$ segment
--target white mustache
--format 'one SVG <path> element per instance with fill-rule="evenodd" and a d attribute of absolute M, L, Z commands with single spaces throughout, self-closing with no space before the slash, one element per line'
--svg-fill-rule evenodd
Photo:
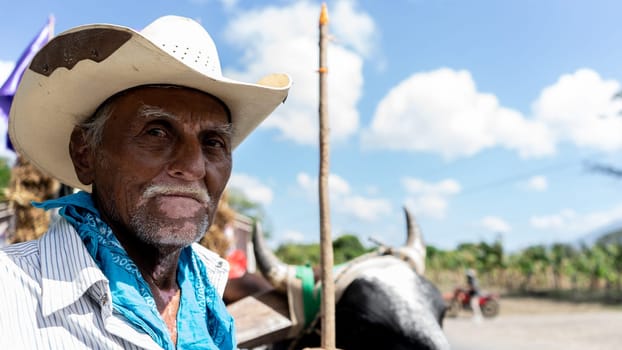
<path fill-rule="evenodd" d="M 194 187 L 190 187 L 178 185 L 150 185 L 143 193 L 143 198 L 145 199 L 150 198 L 161 195 L 175 195 L 189 197 L 194 199 L 206 206 L 211 203 L 211 199 L 207 191 L 199 188 Z"/>

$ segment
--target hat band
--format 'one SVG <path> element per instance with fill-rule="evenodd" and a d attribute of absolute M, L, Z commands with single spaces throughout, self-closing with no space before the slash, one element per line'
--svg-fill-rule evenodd
<path fill-rule="evenodd" d="M 45 50 L 41 50 L 34 58 L 30 67 L 33 71 L 48 77 L 58 68 L 63 67 L 70 70 L 79 62 L 86 59 L 99 63 L 107 58 L 132 37 L 132 33 L 128 32 L 105 28 L 95 28 L 84 30 L 80 32 L 70 33 L 56 38 L 48 44 Z"/>

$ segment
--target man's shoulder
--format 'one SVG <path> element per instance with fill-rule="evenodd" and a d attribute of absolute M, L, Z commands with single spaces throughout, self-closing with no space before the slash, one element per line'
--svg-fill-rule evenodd
<path fill-rule="evenodd" d="M 197 254 L 206 265 L 211 268 L 224 269 L 228 271 L 229 265 L 227 261 L 214 252 L 197 243 L 192 245 L 193 251 Z"/>
<path fill-rule="evenodd" d="M 39 250 L 39 243 L 38 245 L 39 239 L 35 240 L 32 240 L 24 242 L 10 244 L 0 248 L 0 256 L 5 257 L 13 257 L 28 256 L 33 254 L 37 254 Z"/>
<path fill-rule="evenodd" d="M 40 257 L 39 240 L 31 240 L 31 241 L 16 243 L 0 248 L 0 265 L 4 266 L 6 270 L 11 266 L 20 266 L 26 264 L 35 267 L 39 266 Z"/>
<path fill-rule="evenodd" d="M 229 263 L 217 254 L 195 242 L 192 246 L 193 251 L 198 255 L 205 265 L 210 282 L 213 284 L 221 296 L 224 292 L 228 277 L 229 267 Z"/>
<path fill-rule="evenodd" d="M 66 246 L 68 241 L 72 238 L 67 232 L 72 230 L 71 224 L 58 220 L 52 224 L 46 232 L 42 236 L 37 239 L 8 245 L 0 248 L 0 264 L 11 263 L 18 266 L 26 264 L 32 265 L 33 268 L 40 269 L 41 260 L 46 246 L 57 247 Z"/>
<path fill-rule="evenodd" d="M 32 240 L 30 241 L 11 244 L 0 249 L 0 281 L 2 281 L 0 288 L 0 309 L 8 308 L 7 303 L 14 303 L 19 299 L 21 303 L 25 300 L 34 300 L 41 286 L 41 263 L 40 240 Z"/>

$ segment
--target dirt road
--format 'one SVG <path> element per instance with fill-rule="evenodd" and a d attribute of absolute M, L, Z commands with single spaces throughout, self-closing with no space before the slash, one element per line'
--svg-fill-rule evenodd
<path fill-rule="evenodd" d="M 469 313 L 463 312 L 458 318 L 445 320 L 444 327 L 453 350 L 507 350 L 530 349 L 599 350 L 622 349 L 622 308 L 607 308 L 593 304 L 586 304 L 576 305 L 568 303 L 560 303 L 529 299 L 504 299 L 501 305 L 501 312 L 498 317 L 478 323 L 472 321 Z"/>

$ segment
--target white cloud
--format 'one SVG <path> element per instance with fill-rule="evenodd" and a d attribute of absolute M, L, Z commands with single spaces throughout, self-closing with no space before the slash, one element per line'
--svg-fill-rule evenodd
<path fill-rule="evenodd" d="M 313 179 L 306 173 L 299 173 L 297 176 L 297 182 L 300 187 L 307 192 L 311 191 L 317 189 L 313 186 L 317 186 L 318 185 L 313 183 Z"/>
<path fill-rule="evenodd" d="M 534 115 L 538 120 L 547 124 L 559 140 L 570 141 L 581 147 L 589 147 L 601 150 L 610 151 L 622 149 L 622 117 L 618 114 L 622 109 L 622 99 L 612 99 L 614 95 L 620 91 L 620 83 L 612 80 L 604 80 L 595 71 L 588 69 L 580 69 L 574 73 L 561 76 L 556 83 L 544 89 L 533 105 Z"/>
<path fill-rule="evenodd" d="M 622 118 L 619 114 L 622 110 L 622 100 L 612 97 L 621 90 L 620 82 L 604 79 L 592 69 L 580 69 L 573 73 L 561 76 L 557 82 L 544 88 L 532 107 L 532 117 L 528 118 L 517 111 L 501 106 L 495 95 L 479 92 L 469 71 L 458 71 L 445 68 L 433 71 L 414 74 L 390 90 L 378 106 L 369 128 L 364 131 L 361 139 L 364 146 L 370 148 L 431 152 L 440 154 L 448 159 L 470 156 L 491 147 L 502 147 L 515 151 L 522 157 L 539 157 L 554 154 L 557 143 L 568 142 L 583 147 L 607 151 L 622 150 Z"/>
<path fill-rule="evenodd" d="M 352 193 L 350 186 L 346 180 L 335 174 L 329 174 L 329 190 L 331 202 L 331 209 L 337 212 L 349 215 L 366 222 L 371 222 L 379 220 L 382 216 L 391 213 L 391 206 L 388 200 L 381 198 L 376 198 L 363 196 Z M 317 178 L 311 178 L 307 173 L 300 173 L 297 177 L 298 184 L 306 193 L 311 200 L 316 200 L 318 192 L 318 183 Z"/>
<path fill-rule="evenodd" d="M 449 205 L 448 198 L 461 192 L 461 187 L 459 183 L 452 179 L 446 179 L 436 183 L 431 183 L 415 178 L 406 177 L 402 179 L 402 184 L 409 197 L 405 200 L 406 204 L 415 214 L 440 219 L 445 217 Z"/>
<path fill-rule="evenodd" d="M 411 193 L 416 194 L 431 194 L 433 193 L 441 195 L 453 195 L 458 193 L 462 190 L 458 182 L 452 179 L 446 179 L 436 183 L 430 183 L 414 178 L 407 178 L 409 177 L 403 179 L 403 184 L 406 190 Z"/>
<path fill-rule="evenodd" d="M 361 196 L 354 195 L 350 196 L 346 196 L 340 199 L 336 204 L 338 206 L 338 210 L 352 215 L 361 220 L 371 222 L 379 220 L 382 216 L 391 213 L 391 208 L 390 204 L 387 200 L 378 198 L 369 198 Z"/>
<path fill-rule="evenodd" d="M 243 174 L 235 173 L 231 175 L 228 186 L 234 188 L 238 189 L 243 192 L 248 199 L 255 202 L 265 205 L 271 204 L 273 197 L 273 192 L 270 187 L 262 183 L 257 179 L 249 175 Z"/>
<path fill-rule="evenodd" d="M 537 191 L 545 191 L 548 187 L 548 181 L 546 177 L 545 176 L 537 175 L 539 176 L 534 176 L 527 180 L 526 184 L 525 182 L 525 187 L 530 190 Z"/>
<path fill-rule="evenodd" d="M 351 190 L 349 185 L 346 180 L 337 175 L 333 174 L 329 174 L 329 191 L 332 195 L 341 196 L 349 195 Z M 306 173 L 299 173 L 297 176 L 297 182 L 300 187 L 311 197 L 317 197 L 318 193 L 318 182 L 317 178 L 313 178 Z"/>
<path fill-rule="evenodd" d="M 346 180 L 337 175 L 333 174 L 329 174 L 329 192 L 336 196 L 345 196 L 349 195 L 351 191 L 350 186 Z"/>
<path fill-rule="evenodd" d="M 240 63 L 244 68 L 240 70 L 227 69 L 224 73 L 232 78 L 248 81 L 256 81 L 265 74 L 272 72 L 288 72 L 292 77 L 294 82 L 286 103 L 278 108 L 261 126 L 279 130 L 281 137 L 303 144 L 317 144 L 318 134 L 318 38 L 317 23 L 319 15 L 319 5 L 306 1 L 301 1 L 289 5 L 277 7 L 269 7 L 237 13 L 226 29 L 227 40 L 242 51 Z M 331 22 L 331 31 L 341 34 L 338 43 L 330 43 L 328 51 L 328 82 L 330 99 L 329 108 L 331 135 L 335 140 L 343 140 L 355 133 L 359 126 L 359 116 L 356 106 L 361 97 L 363 82 L 363 55 L 370 50 L 369 45 L 375 27 L 369 15 L 354 10 L 354 3 L 348 1 L 337 5 L 335 16 L 345 18 L 344 22 Z"/>
<path fill-rule="evenodd" d="M 511 231 L 511 227 L 506 221 L 501 218 L 494 216 L 486 216 L 480 221 L 481 226 L 490 231 L 496 233 L 506 233 Z"/>
<path fill-rule="evenodd" d="M 448 206 L 448 201 L 445 197 L 433 194 L 426 194 L 428 195 L 423 195 L 412 197 L 407 198 L 405 202 L 407 207 L 411 208 L 416 215 L 425 216 L 437 219 L 441 219 L 445 217 Z"/>
<path fill-rule="evenodd" d="M 362 140 L 364 147 L 415 151 L 425 151 L 439 153 L 449 159 L 462 156 L 470 156 L 487 148 L 500 146 L 517 151 L 523 157 L 548 155 L 554 153 L 554 144 L 546 125 L 539 121 L 526 119 L 518 112 L 501 106 L 494 95 L 478 91 L 470 73 L 464 70 L 459 71 L 443 68 L 430 72 L 414 74 L 393 88 L 379 104 L 369 128 L 363 133 Z"/>
<path fill-rule="evenodd" d="M 366 56 L 370 54 L 375 47 L 375 36 L 377 32 L 376 26 L 372 18 L 367 14 L 357 10 L 355 1 L 351 0 L 342 0 L 334 4 L 334 8 L 330 9 L 329 16 L 329 27 L 337 42 L 346 44 L 360 54 Z"/>
<path fill-rule="evenodd" d="M 302 243 L 305 239 L 305 235 L 302 233 L 298 231 L 292 230 L 286 230 L 283 234 L 281 238 L 282 241 L 294 243 Z"/>
<path fill-rule="evenodd" d="M 220 2 L 226 10 L 227 9 L 232 9 L 238 4 L 238 0 L 220 0 Z"/>
<path fill-rule="evenodd" d="M 0 60 L 0 86 L 3 84 L 8 77 L 12 71 L 15 65 L 15 63 L 14 62 L 4 61 Z"/>
<path fill-rule="evenodd" d="M 219 2 L 225 9 L 230 10 L 234 8 L 238 3 L 239 0 L 218 0 L 215 2 Z M 214 1 L 212 0 L 189 0 L 189 2 L 194 4 L 201 5 L 205 5 L 210 3 Z"/>
<path fill-rule="evenodd" d="M 555 231 L 559 231 L 565 234 L 573 236 L 577 234 L 587 233 L 607 225 L 615 221 L 622 219 L 622 204 L 609 210 L 580 214 L 571 209 L 565 209 L 555 214 L 539 216 L 534 216 L 529 220 L 532 227 L 543 230 Z"/>
<path fill-rule="evenodd" d="M 577 215 L 574 210 L 569 209 L 565 209 L 556 214 L 540 216 L 533 216 L 530 220 L 530 224 L 535 228 L 546 230 L 550 229 L 554 230 L 558 230 L 570 228 L 572 226 L 577 222 L 578 222 Z"/>

